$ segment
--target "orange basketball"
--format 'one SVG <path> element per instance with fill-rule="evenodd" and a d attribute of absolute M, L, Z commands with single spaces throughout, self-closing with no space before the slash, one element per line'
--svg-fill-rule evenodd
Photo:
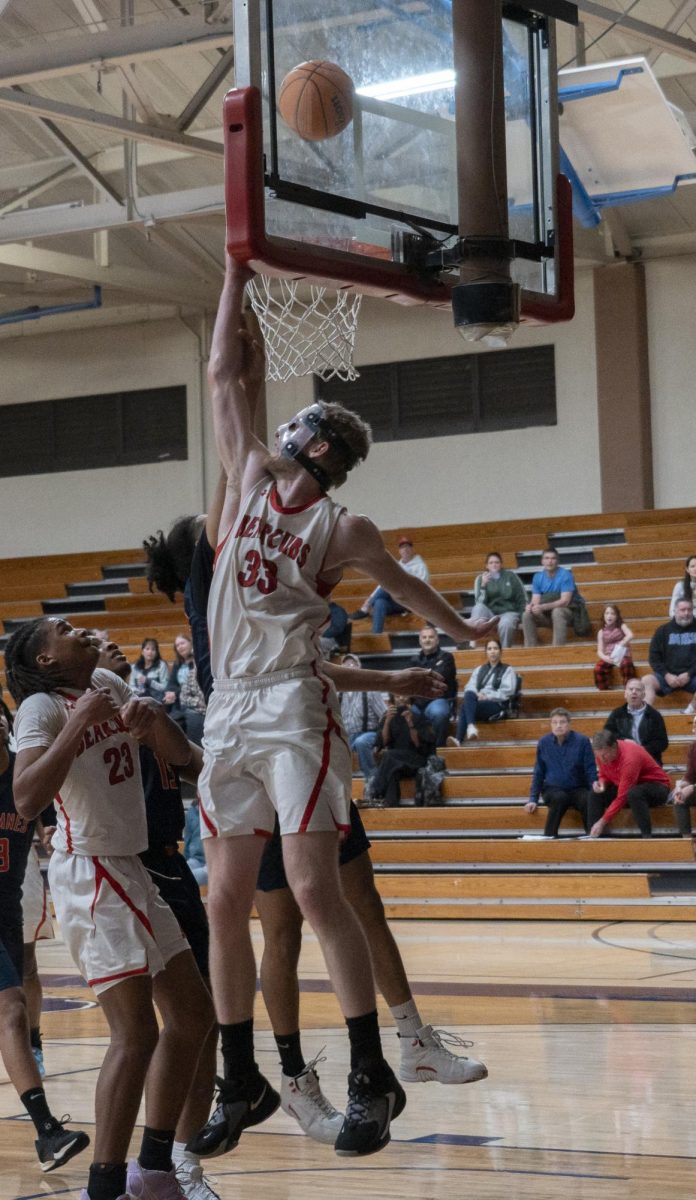
<path fill-rule="evenodd" d="M 300 64 L 286 75 L 281 84 L 278 95 L 278 110 L 285 123 L 304 140 L 317 141 L 333 137 L 346 128 L 352 119 L 354 82 L 337 64 L 322 60 L 311 60 Z"/>

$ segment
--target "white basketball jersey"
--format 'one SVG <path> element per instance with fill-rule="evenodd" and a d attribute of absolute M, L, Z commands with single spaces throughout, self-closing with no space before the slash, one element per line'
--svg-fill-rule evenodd
<path fill-rule="evenodd" d="M 252 677 L 308 664 L 319 657 L 317 639 L 329 616 L 327 597 L 331 589 L 322 584 L 320 574 L 331 537 L 343 508 L 324 494 L 306 505 L 284 508 L 279 501 L 274 480 L 268 475 L 252 488 L 241 504 L 238 517 L 218 547 L 208 609 L 212 673 L 215 679 Z"/>
<path fill-rule="evenodd" d="M 57 850 L 84 855 L 128 856 L 137 854 L 147 848 L 147 827 L 139 761 L 139 744 L 128 732 L 117 715 L 86 729 L 74 760 L 55 800 L 58 825 L 52 843 Z M 32 695 L 19 706 L 14 729 L 18 751 L 39 747 L 50 747 L 59 735 L 82 692 L 65 690 L 58 693 Z M 132 692 L 120 678 L 108 670 L 96 669 L 92 677 L 93 687 L 108 687 L 119 707 L 132 698 Z"/>

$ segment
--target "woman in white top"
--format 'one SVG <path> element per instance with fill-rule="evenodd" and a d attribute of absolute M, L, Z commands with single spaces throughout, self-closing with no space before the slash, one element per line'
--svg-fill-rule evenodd
<path fill-rule="evenodd" d="M 490 637 L 486 644 L 486 662 L 473 673 L 466 687 L 458 719 L 457 736 L 446 741 L 448 745 L 460 746 L 463 739 L 471 740 L 478 737 L 476 720 L 487 722 L 499 720 L 506 716 L 509 703 L 517 691 L 518 677 L 515 671 L 501 661 L 501 645 L 499 639 Z"/>
<path fill-rule="evenodd" d="M 674 617 L 677 602 L 682 599 L 689 600 L 696 604 L 696 554 L 687 558 L 685 566 L 685 575 L 675 584 L 670 603 L 669 614 L 670 619 Z"/>

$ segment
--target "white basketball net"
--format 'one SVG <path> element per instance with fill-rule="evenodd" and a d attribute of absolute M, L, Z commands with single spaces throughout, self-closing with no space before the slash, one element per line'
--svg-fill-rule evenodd
<path fill-rule="evenodd" d="M 314 374 L 326 380 L 336 377 L 350 382 L 358 377 L 353 361 L 355 339 L 362 296 L 344 291 L 333 292 L 323 286 L 308 285 L 302 280 L 272 279 L 258 274 L 247 285 L 247 292 L 262 331 L 265 343 L 267 380 L 285 382 L 291 377 Z M 300 298 L 297 291 L 309 289 L 309 298 Z"/>

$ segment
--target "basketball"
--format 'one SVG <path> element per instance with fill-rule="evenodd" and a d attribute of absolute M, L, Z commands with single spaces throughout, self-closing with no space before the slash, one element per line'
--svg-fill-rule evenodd
<path fill-rule="evenodd" d="M 343 69 L 334 63 L 322 60 L 311 60 L 300 64 L 287 74 L 281 84 L 278 97 L 278 110 L 285 123 L 304 140 L 317 141 L 334 137 L 346 128 L 352 119 L 354 82 Z"/>

